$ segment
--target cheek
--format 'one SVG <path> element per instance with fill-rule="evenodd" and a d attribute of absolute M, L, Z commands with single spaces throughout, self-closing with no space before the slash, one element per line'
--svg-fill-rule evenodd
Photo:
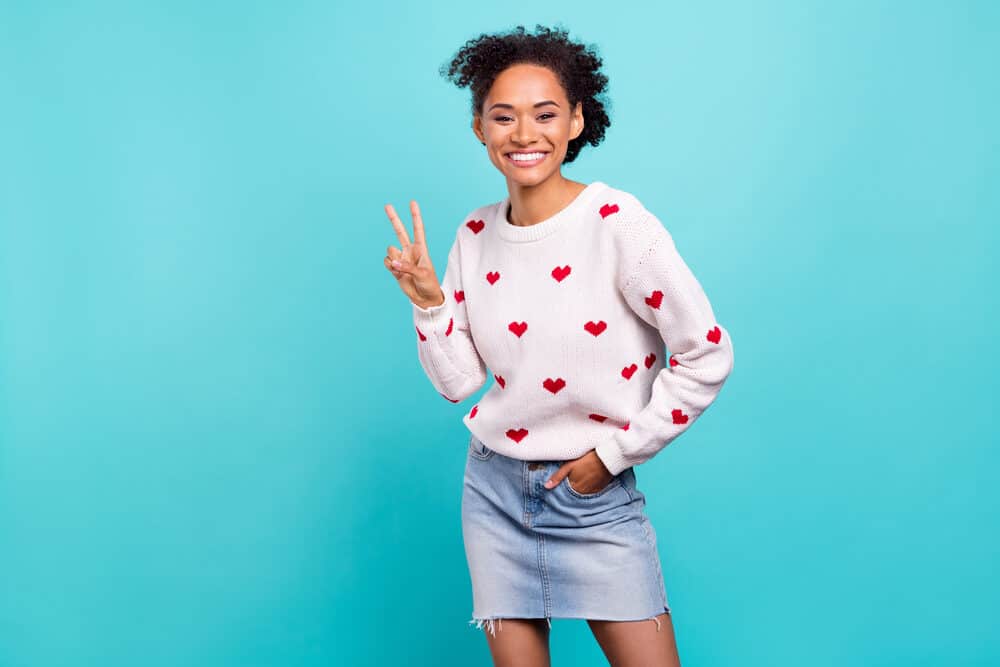
<path fill-rule="evenodd" d="M 567 125 L 561 125 L 556 128 L 550 128 L 551 131 L 547 133 L 552 144 L 555 145 L 565 145 L 570 139 L 570 127 Z"/>
<path fill-rule="evenodd" d="M 495 166 L 499 167 L 504 164 L 506 159 L 502 153 L 499 148 L 492 148 L 489 152 L 489 156 L 491 161 Z"/>

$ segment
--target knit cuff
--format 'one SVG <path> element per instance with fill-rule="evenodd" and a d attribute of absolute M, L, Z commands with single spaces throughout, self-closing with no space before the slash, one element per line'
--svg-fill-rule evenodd
<path fill-rule="evenodd" d="M 441 304 L 424 309 L 411 301 L 413 312 L 414 320 L 416 324 L 425 326 L 430 329 L 437 329 L 439 325 L 447 325 L 451 315 L 451 307 L 446 298 Z"/>
<path fill-rule="evenodd" d="M 595 452 L 598 457 L 604 464 L 610 473 L 616 476 L 629 467 L 633 465 L 632 461 L 627 460 L 619 445 L 615 439 L 609 439 L 596 447 Z"/>

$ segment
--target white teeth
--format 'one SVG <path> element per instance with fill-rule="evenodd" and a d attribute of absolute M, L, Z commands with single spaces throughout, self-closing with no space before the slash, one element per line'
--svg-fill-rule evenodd
<path fill-rule="evenodd" d="M 535 153 L 511 153 L 510 156 L 513 160 L 518 161 L 530 161 L 538 159 L 544 156 L 546 154 L 541 152 Z"/>

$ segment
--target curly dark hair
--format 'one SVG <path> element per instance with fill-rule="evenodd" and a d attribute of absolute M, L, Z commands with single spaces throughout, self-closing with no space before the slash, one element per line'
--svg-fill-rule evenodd
<path fill-rule="evenodd" d="M 468 86 L 472 91 L 471 109 L 474 114 L 480 114 L 486 97 L 496 78 L 506 69 L 514 64 L 525 63 L 541 65 L 553 71 L 561 82 L 571 106 L 581 101 L 585 127 L 578 137 L 569 142 L 564 163 L 572 162 L 586 143 L 596 147 L 602 141 L 611 122 L 608 113 L 611 103 L 604 93 L 608 84 L 608 77 L 599 70 L 603 62 L 597 46 L 577 43 L 569 40 L 568 31 L 558 25 L 553 29 L 536 24 L 535 34 L 526 34 L 524 26 L 520 24 L 507 33 L 483 34 L 466 42 L 451 59 L 440 67 L 440 74 L 460 88 Z"/>

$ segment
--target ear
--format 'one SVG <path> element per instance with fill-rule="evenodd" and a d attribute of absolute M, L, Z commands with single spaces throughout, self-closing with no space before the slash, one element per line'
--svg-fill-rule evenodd
<path fill-rule="evenodd" d="M 578 102 L 573 112 L 572 121 L 574 132 L 571 139 L 576 139 L 582 134 L 585 124 L 582 111 L 583 107 L 582 102 Z"/>
<path fill-rule="evenodd" d="M 472 123 L 472 127 L 473 131 L 477 138 L 481 143 L 485 144 L 485 137 L 482 130 L 482 125 L 481 118 L 478 114 L 474 114 Z"/>

